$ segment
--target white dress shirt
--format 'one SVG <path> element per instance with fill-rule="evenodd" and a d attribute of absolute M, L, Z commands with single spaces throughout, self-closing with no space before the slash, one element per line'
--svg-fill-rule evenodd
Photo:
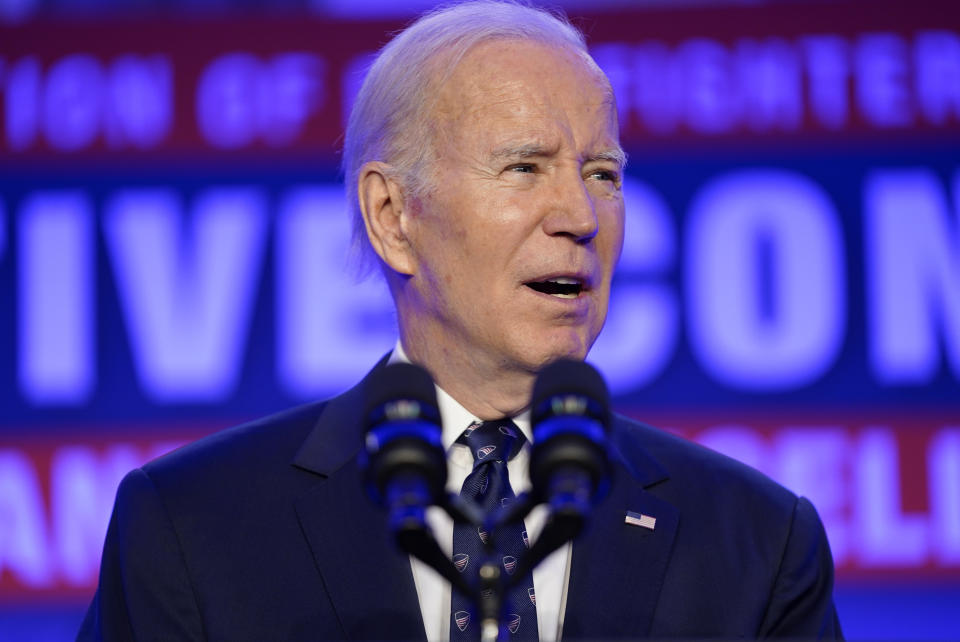
<path fill-rule="evenodd" d="M 572 545 L 568 543 L 549 556 L 532 571 L 536 601 L 539 639 L 544 642 L 560 639 L 566 600 Z M 458 495 L 466 477 L 473 470 L 473 457 L 468 447 L 454 442 L 472 422 L 479 420 L 442 389 L 437 387 L 438 404 L 442 422 L 442 443 L 447 455 L 448 470 L 447 491 Z M 410 560 L 427 639 L 431 642 L 446 642 L 449 638 L 451 595 L 451 585 L 426 564 L 411 556 Z M 530 489 L 529 468 L 530 444 L 532 440 L 529 409 L 512 419 L 525 436 L 528 442 L 507 465 L 512 489 L 517 494 Z M 442 508 L 432 507 L 427 510 L 427 521 L 442 549 L 448 558 L 452 557 L 453 521 Z M 548 515 L 547 507 L 539 504 L 523 521 L 532 543 L 539 536 Z M 398 341 L 389 362 L 410 362 Z"/>

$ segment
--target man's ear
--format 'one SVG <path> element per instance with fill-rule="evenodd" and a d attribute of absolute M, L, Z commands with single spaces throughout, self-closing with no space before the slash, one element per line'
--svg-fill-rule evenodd
<path fill-rule="evenodd" d="M 392 176 L 391 168 L 388 164 L 372 160 L 361 167 L 358 177 L 358 200 L 369 240 L 373 248 L 385 263 L 397 272 L 408 275 L 413 273 L 414 263 L 407 237 L 404 230 L 405 219 L 411 215 L 406 209 L 406 202 L 400 185 Z"/>

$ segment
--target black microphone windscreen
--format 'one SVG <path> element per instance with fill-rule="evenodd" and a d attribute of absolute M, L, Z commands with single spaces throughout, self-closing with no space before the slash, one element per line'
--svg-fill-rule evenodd
<path fill-rule="evenodd" d="M 433 421 L 439 420 L 436 392 L 433 380 L 428 371 L 419 365 L 408 363 L 394 363 L 375 370 L 368 379 L 365 391 L 366 405 L 364 415 L 369 425 L 385 419 L 380 414 L 385 404 L 398 401 L 417 401 L 421 406 L 416 412 Z"/>
<path fill-rule="evenodd" d="M 535 382 L 531 399 L 532 418 L 535 423 L 543 418 L 544 413 L 552 414 L 543 404 L 552 398 L 569 395 L 583 396 L 592 401 L 590 413 L 606 424 L 609 417 L 609 392 L 603 377 L 594 367 L 587 363 L 568 359 L 561 359 L 547 365 L 540 372 Z"/>

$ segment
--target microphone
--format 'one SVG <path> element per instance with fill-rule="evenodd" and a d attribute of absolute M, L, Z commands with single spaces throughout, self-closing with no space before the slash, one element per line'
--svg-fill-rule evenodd
<path fill-rule="evenodd" d="M 530 466 L 530 473 L 533 490 L 541 500 L 548 500 L 555 510 L 562 507 L 575 508 L 585 513 L 605 496 L 609 489 L 611 466 L 607 451 L 606 438 L 611 419 L 608 389 L 600 373 L 586 362 L 563 359 L 551 363 L 542 370 L 535 382 L 531 400 L 531 418 L 533 437 Z"/>
<path fill-rule="evenodd" d="M 391 515 L 400 518 L 416 507 L 435 503 L 443 494 L 446 482 L 447 470 L 441 439 L 440 417 L 432 378 L 424 368 L 407 362 L 388 365 L 374 372 L 368 380 L 364 417 L 365 455 L 361 464 L 364 471 L 364 482 L 367 493 L 374 502 L 391 510 Z"/>
<path fill-rule="evenodd" d="M 609 393 L 603 378 L 595 368 L 583 362 L 564 359 L 551 363 L 542 370 L 535 382 L 531 400 L 531 418 L 533 438 L 530 459 L 530 475 L 532 488 L 526 504 L 547 502 L 550 506 L 550 516 L 542 532 L 526 555 L 522 557 L 511 579 L 517 582 L 548 555 L 581 532 L 592 507 L 606 496 L 609 490 L 612 467 L 608 454 L 606 437 L 610 424 Z M 513 519 L 514 515 L 504 515 L 504 519 Z"/>
<path fill-rule="evenodd" d="M 389 527 L 401 549 L 425 562 L 465 594 L 473 595 L 475 590 L 467 584 L 450 559 L 442 552 L 426 522 L 426 508 L 434 504 L 445 506 L 450 503 L 445 492 L 447 477 L 447 463 L 441 439 L 441 421 L 432 377 L 424 368 L 410 363 L 395 363 L 376 370 L 368 379 L 364 414 L 365 448 L 361 453 L 359 461 L 367 494 L 373 502 L 388 509 Z"/>

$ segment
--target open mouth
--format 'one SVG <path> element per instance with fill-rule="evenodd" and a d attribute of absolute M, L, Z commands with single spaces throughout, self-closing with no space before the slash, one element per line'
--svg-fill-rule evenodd
<path fill-rule="evenodd" d="M 525 283 L 525 285 L 536 291 L 561 298 L 577 298 L 584 289 L 583 282 L 577 278 L 558 277 L 542 281 L 537 281 Z"/>

